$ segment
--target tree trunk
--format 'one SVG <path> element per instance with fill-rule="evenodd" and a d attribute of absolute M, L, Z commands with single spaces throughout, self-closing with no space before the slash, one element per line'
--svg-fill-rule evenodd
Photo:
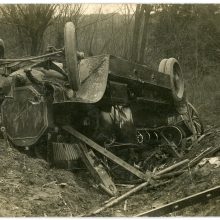
<path fill-rule="evenodd" d="M 140 29 L 139 30 L 140 19 L 141 5 L 139 4 L 136 6 L 135 19 L 133 34 L 132 50 L 131 59 L 132 61 L 136 62 L 137 60 L 138 50 L 137 52 L 138 44 L 139 33 Z"/>
<path fill-rule="evenodd" d="M 133 36 L 132 51 L 131 60 L 135 62 L 143 63 L 144 59 L 144 53 L 147 40 L 147 33 L 148 25 L 150 17 L 150 13 L 152 9 L 152 5 L 148 5 L 144 4 L 146 5 L 137 5 L 136 9 L 135 20 L 134 28 L 133 32 Z"/>
<path fill-rule="evenodd" d="M 152 9 L 152 6 L 150 5 L 143 5 L 144 9 L 144 23 L 143 32 L 142 36 L 141 43 L 139 51 L 138 62 L 140 63 L 144 63 L 144 53 L 146 45 L 148 35 L 147 30 L 148 32 L 148 26 L 150 17 L 150 13 Z"/>

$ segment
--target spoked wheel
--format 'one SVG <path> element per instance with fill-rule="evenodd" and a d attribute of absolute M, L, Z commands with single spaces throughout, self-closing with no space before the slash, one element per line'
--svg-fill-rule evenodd
<path fill-rule="evenodd" d="M 193 105 L 191 103 L 187 102 L 187 113 L 183 115 L 182 114 L 182 118 L 185 124 L 191 132 L 197 136 L 197 137 L 202 135 L 204 132 L 204 128 L 201 120 L 197 111 Z"/>

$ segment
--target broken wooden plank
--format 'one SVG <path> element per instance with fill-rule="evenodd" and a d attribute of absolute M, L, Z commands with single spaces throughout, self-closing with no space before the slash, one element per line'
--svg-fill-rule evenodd
<path fill-rule="evenodd" d="M 155 174 L 157 176 L 167 173 L 185 164 L 189 162 L 189 159 L 185 159 L 185 160 L 179 162 L 175 164 L 164 169 L 160 171 Z"/>
<path fill-rule="evenodd" d="M 186 171 L 188 170 L 177 170 L 179 171 L 175 171 L 168 173 L 167 173 L 157 176 L 155 176 L 155 179 L 161 179 L 172 178 L 178 176 L 182 174 Z"/>
<path fill-rule="evenodd" d="M 170 178 L 181 175 L 182 174 L 188 170 L 190 168 L 191 168 L 197 164 L 204 158 L 212 155 L 218 151 L 220 150 L 220 146 L 218 146 L 214 148 L 209 148 L 207 149 L 196 157 L 194 158 L 185 165 L 183 162 L 183 166 L 184 165 L 180 170 L 171 172 L 169 174 L 169 172 L 164 173 L 164 170 L 168 169 L 169 171 L 169 167 L 163 170 L 162 171 L 162 175 L 161 172 L 158 176 L 158 172 L 153 178 L 154 179 L 161 179 Z"/>
<path fill-rule="evenodd" d="M 216 146 L 218 147 L 210 148 L 209 148 L 193 159 L 184 167 L 181 169 L 185 169 L 190 168 L 196 165 L 197 164 L 204 158 L 212 155 L 220 150 L 220 146 Z"/>
<path fill-rule="evenodd" d="M 218 187 L 211 188 L 207 190 L 197 193 L 187 197 L 181 199 L 162 206 L 148 211 L 137 214 L 135 217 L 149 216 L 154 217 L 162 216 L 182 209 L 189 206 L 195 205 L 195 204 L 210 200 L 218 196 L 220 196 L 220 186 L 216 186 Z"/>
<path fill-rule="evenodd" d="M 188 149 L 191 150 L 192 148 L 193 147 L 198 144 L 199 144 L 199 142 L 207 136 L 213 133 L 214 132 L 209 132 L 205 133 L 199 137 L 199 138 L 194 141 L 193 142 Z"/>
<path fill-rule="evenodd" d="M 196 157 L 194 158 L 185 165 L 183 164 L 184 165 L 180 170 L 168 173 L 164 173 L 164 170 L 168 169 L 167 168 L 163 170 L 162 169 L 162 174 L 158 175 L 158 173 L 152 178 L 155 179 L 161 179 L 170 178 L 181 175 L 181 174 L 185 172 L 190 168 L 191 168 L 197 164 L 204 158 L 212 155 L 218 151 L 220 150 L 220 146 L 218 146 L 214 148 L 209 148 L 207 149 Z M 169 170 L 169 167 L 168 168 Z"/>
<path fill-rule="evenodd" d="M 117 194 L 117 189 L 111 177 L 105 169 L 92 150 L 87 148 L 87 146 L 83 143 L 79 143 L 78 145 L 78 149 L 81 155 L 81 158 L 84 163 L 94 178 L 96 182 L 98 182 L 100 187 L 107 193 L 111 196 L 116 196 Z"/>
<path fill-rule="evenodd" d="M 146 181 L 147 180 L 152 177 L 151 176 L 150 174 L 145 174 L 140 171 L 129 164 L 120 158 L 113 154 L 109 151 L 104 148 L 87 137 L 76 130 L 70 126 L 63 126 L 62 128 L 78 139 L 86 144 L 90 147 L 97 151 L 125 169 L 141 179 Z"/>
<path fill-rule="evenodd" d="M 90 213 L 83 215 L 83 217 L 87 216 L 91 216 L 97 214 L 106 209 L 120 202 L 128 197 L 133 194 L 140 190 L 149 184 L 149 181 L 148 181 L 146 182 L 145 182 L 133 188 L 124 194 L 123 194 L 120 196 L 116 198 L 108 203 L 107 203 L 103 206 L 95 210 L 90 212 Z"/>
<path fill-rule="evenodd" d="M 168 183 L 170 183 L 170 181 L 166 181 L 153 186 L 153 185 L 149 185 L 150 180 L 135 187 L 118 197 L 112 200 L 112 199 L 107 203 L 103 206 L 88 213 L 80 216 L 81 217 L 92 216 L 97 214 L 114 205 L 115 205 L 120 202 L 126 199 L 133 194 L 139 191 L 144 188 L 144 187 L 148 185 L 150 186 L 149 187 L 148 189 L 150 189 L 158 187 L 164 185 Z"/>
<path fill-rule="evenodd" d="M 169 147 L 171 148 L 173 153 L 175 157 L 181 158 L 182 156 L 177 150 L 176 151 L 177 147 L 175 143 L 170 141 L 164 136 L 163 132 L 160 133 L 160 134 L 162 138 L 166 141 Z"/>

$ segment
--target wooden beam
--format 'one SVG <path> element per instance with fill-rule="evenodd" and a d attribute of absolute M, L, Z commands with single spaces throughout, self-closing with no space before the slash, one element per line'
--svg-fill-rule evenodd
<path fill-rule="evenodd" d="M 150 179 L 148 178 L 151 178 L 151 175 L 142 173 L 142 172 L 132 166 L 120 158 L 110 152 L 87 137 L 70 126 L 67 125 L 62 127 L 65 131 L 69 132 L 69 133 L 95 150 L 122 167 L 133 174 L 141 179 L 146 181 Z"/>

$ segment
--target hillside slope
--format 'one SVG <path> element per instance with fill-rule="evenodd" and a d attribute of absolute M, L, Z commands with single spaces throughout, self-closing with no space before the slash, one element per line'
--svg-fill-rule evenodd
<path fill-rule="evenodd" d="M 1 139 L 0 146 L 0 216 L 76 216 L 87 213 L 91 210 L 98 208 L 104 204 L 102 203 L 110 198 L 107 195 L 95 188 L 93 179 L 87 171 L 83 170 L 77 173 L 59 169 L 50 168 L 47 163 L 43 160 L 30 157 L 7 145 Z M 147 190 L 147 188 L 127 198 L 126 202 L 124 201 L 113 207 L 106 210 L 99 214 L 99 216 L 132 216 L 139 213 L 176 200 L 192 194 L 218 185 L 220 178 L 220 166 L 207 162 L 202 165 L 196 166 L 180 176 L 172 179 L 172 182 L 164 186 L 155 189 Z M 220 215 L 220 196 L 205 204 L 199 204 L 172 214 L 169 216 L 207 216 Z M 220 142 L 220 132 L 216 132 L 214 135 L 210 135 L 184 157 L 192 158 L 194 157 L 209 147 L 219 146 Z M 119 193 L 128 192 L 128 187 L 118 186 Z M 220 152 L 217 152 L 215 156 L 220 157 Z"/>

